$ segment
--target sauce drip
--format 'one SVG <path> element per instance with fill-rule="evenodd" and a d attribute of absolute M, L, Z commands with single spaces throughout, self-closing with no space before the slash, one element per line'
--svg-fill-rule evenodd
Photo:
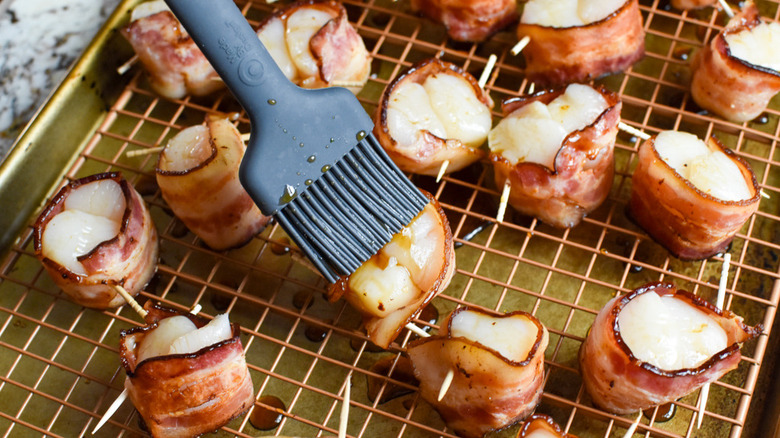
<path fill-rule="evenodd" d="M 662 405 L 659 404 L 657 414 L 656 412 L 655 422 L 665 422 L 671 420 L 674 416 L 676 412 L 676 405 L 670 402 Z M 643 411 L 643 415 L 647 418 L 652 419 L 653 409 L 648 409 Z"/>
<path fill-rule="evenodd" d="M 313 342 L 322 342 L 326 338 L 328 331 L 324 328 L 316 326 L 307 326 L 304 333 L 307 339 Z"/>
<path fill-rule="evenodd" d="M 305 291 L 299 291 L 294 294 L 292 302 L 294 307 L 300 310 L 305 308 L 308 309 L 313 303 L 314 296 L 311 292 Z"/>
<path fill-rule="evenodd" d="M 287 237 L 283 237 L 277 242 L 271 242 L 270 245 L 272 253 L 279 256 L 284 255 L 290 252 L 291 240 Z"/>
<path fill-rule="evenodd" d="M 368 397 L 373 403 L 379 396 L 379 403 L 385 403 L 395 398 L 414 392 L 414 389 L 409 388 L 395 384 L 385 379 L 372 376 L 368 376 L 368 385 L 367 387 Z M 415 378 L 411 362 L 407 357 L 400 356 L 390 377 L 391 379 L 415 386 L 419 384 L 418 380 Z M 382 375 L 387 375 L 396 357 L 394 356 L 388 356 L 380 359 L 371 366 L 370 371 Z M 378 395 L 380 390 L 382 390 L 381 396 Z"/>
<path fill-rule="evenodd" d="M 250 423 L 256 428 L 262 430 L 270 430 L 278 427 L 282 420 L 284 415 L 274 410 L 269 409 L 265 407 L 255 405 L 249 419 Z M 278 409 L 282 411 L 286 411 L 286 407 L 282 401 L 278 397 L 272 396 L 263 396 L 259 398 L 258 402 Z"/>

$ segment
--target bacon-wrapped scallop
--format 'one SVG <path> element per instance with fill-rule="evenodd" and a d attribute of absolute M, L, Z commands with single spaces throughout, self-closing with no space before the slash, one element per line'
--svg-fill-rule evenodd
<path fill-rule="evenodd" d="M 725 29 L 695 55 L 692 65 L 691 93 L 695 102 L 701 107 L 730 121 L 741 122 L 752 120 L 763 112 L 772 98 L 780 89 L 780 43 L 780 24 L 761 20 L 756 6 L 752 1 L 748 1 L 740 13 L 730 20 Z"/>
<path fill-rule="evenodd" d="M 303 0 L 289 5 L 277 11 L 260 23 L 257 32 L 258 36 L 287 78 L 299 86 L 306 88 L 319 88 L 342 84 L 355 93 L 360 91 L 370 75 L 371 59 L 362 39 L 348 20 L 346 10 L 341 3 L 333 0 Z"/>
<path fill-rule="evenodd" d="M 474 42 L 482 42 L 497 32 L 517 21 L 517 0 L 411 0 L 411 7 L 413 11 L 422 13 L 429 18 L 444 25 L 450 38 L 457 41 Z"/>
<path fill-rule="evenodd" d="M 120 357 L 127 376 L 125 384 L 129 397 L 141 415 L 153 437 L 157 438 L 198 436 L 215 430 L 249 409 L 254 401 L 254 389 L 245 359 L 244 350 L 239 337 L 240 329 L 236 323 L 230 323 L 227 314 L 218 315 L 210 321 L 193 315 L 161 307 L 148 301 L 145 305 L 147 311 L 146 326 L 120 331 Z"/>
<path fill-rule="evenodd" d="M 168 99 L 180 99 L 188 95 L 203 96 L 224 88 L 224 83 L 192 39 L 167 6 L 163 0 L 154 0 L 139 5 L 133 10 L 130 23 L 119 31 L 130 43 L 147 72 L 150 85 L 155 92 Z"/>
<path fill-rule="evenodd" d="M 176 216 L 211 248 L 215 250 L 225 250 L 243 245 L 264 228 L 271 218 L 264 216 L 241 185 L 238 178 L 239 167 L 246 148 L 238 131 L 227 119 L 216 116 L 207 116 L 205 124 L 192 126 L 183 130 L 171 139 L 160 154 L 156 169 L 156 178 L 163 197 Z"/>
<path fill-rule="evenodd" d="M 523 52 L 527 64 L 526 75 L 530 81 L 545 85 L 587 81 L 608 74 L 624 70 L 643 57 L 645 34 L 637 0 L 530 0 L 525 5 L 517 32 L 519 39 L 529 36 L 530 40 Z"/>
<path fill-rule="evenodd" d="M 404 328 L 436 295 L 447 287 L 455 270 L 455 257 L 451 230 L 445 214 L 436 200 L 430 194 L 425 193 L 431 200 L 411 223 L 398 232 L 385 246 L 350 275 L 341 278 L 328 289 L 327 296 L 331 302 L 343 297 L 363 315 L 364 325 L 372 342 L 386 349 Z"/>
<path fill-rule="evenodd" d="M 737 367 L 741 359 L 740 344 L 757 336 L 762 332 L 762 325 L 750 327 L 743 323 L 742 318 L 727 310 L 720 310 L 702 299 L 669 283 L 650 283 L 624 296 L 615 297 L 599 312 L 579 353 L 580 371 L 586 389 L 595 405 L 617 414 L 625 414 L 673 401 L 691 392 L 706 383 L 714 381 Z"/>
<path fill-rule="evenodd" d="M 156 272 L 158 255 L 158 244 L 157 233 L 147 208 L 140 194 L 116 171 L 89 176 L 73 181 L 61 189 L 44 209 L 34 224 L 34 252 L 53 280 L 72 300 L 83 306 L 102 309 L 118 307 L 126 301 L 116 291 L 114 286 L 121 285 L 133 296 L 138 294 Z"/>
<path fill-rule="evenodd" d="M 548 341 L 548 331 L 533 315 L 518 311 L 495 317 L 483 311 L 457 308 L 442 325 L 444 332 L 438 335 L 413 341 L 406 350 L 413 364 L 415 376 L 420 382 L 420 395 L 437 409 L 449 427 L 462 437 L 480 437 L 491 431 L 510 426 L 531 414 L 541 399 L 544 376 L 544 354 Z M 439 401 L 438 396 L 442 383 L 450 370 L 455 374 L 445 396 Z"/>
<path fill-rule="evenodd" d="M 444 161 L 448 162 L 447 173 L 461 169 L 483 157 L 485 152 L 479 148 L 485 141 L 492 126 L 491 110 L 493 101 L 472 76 L 453 64 L 432 58 L 418 64 L 400 76 L 385 89 L 376 111 L 374 134 L 392 159 L 402 170 L 413 173 L 436 176 Z"/>
<path fill-rule="evenodd" d="M 531 96 L 508 100 L 502 105 L 506 116 L 489 134 L 490 159 L 494 166 L 496 186 L 501 187 L 508 181 L 511 186 L 509 204 L 521 213 L 534 216 L 551 225 L 564 228 L 576 226 L 585 215 L 600 205 L 606 198 L 611 188 L 614 170 L 613 153 L 620 117 L 621 103 L 617 95 L 601 87 L 597 89 L 586 85 L 572 84 L 565 89 L 550 92 L 544 91 Z"/>
<path fill-rule="evenodd" d="M 557 423 L 548 415 L 536 413 L 526 420 L 518 434 L 518 438 L 578 438 L 574 435 L 565 433 Z"/>
<path fill-rule="evenodd" d="M 748 163 L 723 146 L 713 136 L 705 143 L 692 134 L 673 131 L 664 131 L 644 142 L 639 148 L 638 163 L 633 175 L 629 211 L 633 219 L 655 240 L 681 259 L 702 259 L 722 251 L 731 241 L 736 233 L 758 208 L 760 194 L 755 175 Z"/>

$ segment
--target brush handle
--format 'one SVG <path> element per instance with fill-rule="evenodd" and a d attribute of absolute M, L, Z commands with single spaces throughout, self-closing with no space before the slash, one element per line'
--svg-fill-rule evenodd
<path fill-rule="evenodd" d="M 241 12 L 232 0 L 164 0 L 168 5 L 245 110 L 255 122 L 262 120 L 262 113 L 268 109 L 267 101 L 272 98 L 272 93 L 278 95 L 280 90 L 297 87 L 286 78 Z"/>

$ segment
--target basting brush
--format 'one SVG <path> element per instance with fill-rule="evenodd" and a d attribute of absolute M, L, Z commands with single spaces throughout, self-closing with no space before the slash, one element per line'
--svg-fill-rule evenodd
<path fill-rule="evenodd" d="M 328 281 L 336 282 L 341 275 L 349 275 L 380 249 L 427 204 L 428 200 L 391 161 L 372 134 L 373 122 L 355 96 L 346 88 L 336 87 L 310 90 L 298 87 L 286 78 L 236 5 L 230 0 L 164 0 L 209 60 L 248 115 L 251 125 L 251 134 L 239 173 L 241 183 L 265 215 L 272 215 Z"/>

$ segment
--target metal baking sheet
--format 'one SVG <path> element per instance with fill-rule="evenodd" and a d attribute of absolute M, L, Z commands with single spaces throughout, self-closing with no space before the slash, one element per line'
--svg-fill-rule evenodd
<path fill-rule="evenodd" d="M 414 384 L 377 365 L 382 360 L 393 368 L 403 353 L 399 343 L 382 352 L 371 346 L 359 329 L 360 316 L 344 302 L 330 304 L 321 297 L 326 283 L 292 258 L 288 239 L 273 225 L 243 248 L 217 254 L 208 249 L 169 212 L 154 181 L 155 155 L 128 158 L 125 152 L 158 146 L 186 126 L 201 123 L 205 113 L 238 113 L 237 126 L 246 133 L 249 123 L 228 92 L 207 98 L 167 101 L 151 92 L 139 66 L 122 76 L 115 69 L 133 55 L 117 31 L 137 1 L 123 1 L 63 83 L 18 142 L 0 169 L 0 427 L 3 436 L 82 436 L 88 434 L 122 389 L 124 377 L 117 355 L 118 330 L 140 324 L 140 318 L 127 306 L 111 311 L 88 310 L 71 303 L 53 283 L 32 255 L 31 223 L 44 201 L 69 180 L 99 172 L 118 169 L 145 196 L 161 238 L 161 259 L 157 276 L 141 297 L 185 310 L 199 303 L 207 316 L 226 311 L 244 328 L 242 336 L 258 399 L 251 412 L 236 419 L 215 435 L 251 437 L 266 435 L 310 436 L 335 434 L 346 381 L 353 382 L 348 435 L 368 437 L 453 437 L 434 409 L 420 398 Z M 621 132 L 616 149 L 616 175 L 609 199 L 580 225 L 565 232 L 510 212 L 504 224 L 494 224 L 499 194 L 493 184 L 489 166 L 480 163 L 435 182 L 433 178 L 414 176 L 412 181 L 433 193 L 442 203 L 456 238 L 457 272 L 449 288 L 432 303 L 440 319 L 458 305 L 472 305 L 499 312 L 521 309 L 535 314 L 550 330 L 544 397 L 538 411 L 552 415 L 566 430 L 581 437 L 621 437 L 634 418 L 611 415 L 592 406 L 577 372 L 576 353 L 597 311 L 612 297 L 654 280 L 666 280 L 714 301 L 723 258 L 719 256 L 696 262 L 684 262 L 672 257 L 626 217 L 626 212 L 637 140 Z M 765 114 L 750 123 L 733 124 L 699 111 L 687 92 L 688 63 L 693 52 L 725 25 L 725 15 L 711 8 L 685 13 L 671 9 L 665 1 L 641 0 L 640 4 L 647 33 L 647 56 L 625 73 L 598 80 L 623 97 L 623 121 L 649 133 L 671 128 L 717 137 L 751 164 L 767 197 L 728 249 L 733 258 L 727 289 L 726 307 L 744 316 L 749 324 L 764 323 L 766 333 L 744 346 L 741 366 L 713 385 L 701 430 L 694 423 L 699 390 L 677 401 L 672 419 L 662 423 L 658 409 L 647 413 L 634 435 L 668 437 L 766 437 L 777 422 L 777 409 L 769 409 L 778 335 L 770 336 L 780 296 L 780 243 L 777 238 L 780 191 L 778 140 L 780 101 L 775 97 Z M 479 78 L 491 53 L 499 58 L 486 86 L 495 101 L 527 91 L 522 58 L 508 53 L 517 38 L 508 30 L 479 45 L 449 42 L 443 28 L 413 14 L 405 0 L 347 1 L 349 15 L 373 56 L 372 76 L 359 98 L 371 113 L 384 87 L 411 64 L 434 55 L 459 65 Z M 138 415 L 127 401 L 97 436 L 144 436 Z M 250 420 L 254 412 L 268 407 L 265 396 L 275 396 L 283 402 L 279 426 L 267 431 L 258 430 Z M 243 12 L 254 26 L 277 5 L 239 0 Z M 369 384 L 383 394 L 398 386 L 407 393 L 387 401 L 369 398 Z M 763 16 L 777 21 L 780 9 L 778 0 L 758 1 Z M 516 426 L 490 436 L 516 436 Z"/>

